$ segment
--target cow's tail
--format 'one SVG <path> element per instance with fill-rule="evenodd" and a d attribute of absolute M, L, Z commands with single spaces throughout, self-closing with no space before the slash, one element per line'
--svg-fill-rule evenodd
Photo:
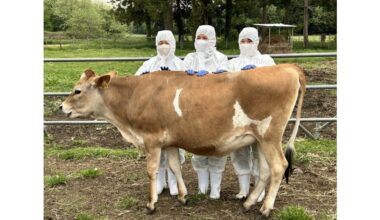
<path fill-rule="evenodd" d="M 303 69 L 302 69 L 298 67 L 297 70 L 299 73 L 300 93 L 297 106 L 296 119 L 295 125 L 293 129 L 293 131 L 289 140 L 287 144 L 287 147 L 285 152 L 285 156 L 288 162 L 288 166 L 285 172 L 285 175 L 286 181 L 288 184 L 289 177 L 292 172 L 292 162 L 295 152 L 295 148 L 294 144 L 300 123 L 301 114 L 304 97 L 304 96 L 306 89 L 306 81 Z"/>

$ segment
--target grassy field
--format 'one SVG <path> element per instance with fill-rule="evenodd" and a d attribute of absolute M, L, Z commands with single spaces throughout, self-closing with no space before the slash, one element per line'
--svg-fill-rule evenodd
<path fill-rule="evenodd" d="M 47 44 L 44 48 L 44 54 L 45 58 L 60 58 L 83 57 L 151 57 L 157 55 L 153 41 L 147 41 L 142 35 L 133 35 L 126 38 L 121 41 L 115 42 L 111 40 L 98 40 L 88 41 L 84 40 L 72 41 L 65 41 L 61 50 L 58 44 Z M 129 75 L 134 74 L 143 62 L 94 62 L 72 63 L 44 63 L 44 87 L 46 92 L 52 92 L 69 91 L 74 83 L 78 80 L 81 74 L 85 69 L 90 68 L 100 74 L 106 73 L 112 70 L 116 70 L 121 75 Z M 321 62 L 335 60 L 336 58 L 310 58 L 288 59 L 275 59 L 276 63 L 297 63 L 304 67 L 311 68 L 315 68 L 320 66 Z M 310 36 L 311 45 L 311 49 L 304 50 L 299 44 L 302 43 L 298 38 L 295 38 L 295 52 L 321 52 L 334 51 L 336 47 L 331 49 L 321 48 L 317 36 Z M 176 55 L 183 56 L 190 52 L 194 51 L 193 46 L 191 42 L 185 42 L 184 49 L 176 49 Z M 237 43 L 232 45 L 232 49 L 221 49 L 222 53 L 230 55 L 239 53 Z M 327 40 L 329 45 L 335 43 L 331 40 Z"/>

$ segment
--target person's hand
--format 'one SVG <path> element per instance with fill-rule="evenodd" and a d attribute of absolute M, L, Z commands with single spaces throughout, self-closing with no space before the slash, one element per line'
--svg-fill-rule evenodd
<path fill-rule="evenodd" d="M 149 71 L 144 71 L 140 74 L 143 75 L 150 73 Z"/>
<path fill-rule="evenodd" d="M 257 67 L 254 65 L 247 65 L 242 68 L 240 69 L 243 70 L 255 69 Z"/>
<path fill-rule="evenodd" d="M 203 76 L 208 74 L 208 71 L 206 70 L 201 70 L 195 74 L 198 76 Z"/>
<path fill-rule="evenodd" d="M 161 68 L 161 71 L 172 71 L 168 68 L 170 67 L 163 66 L 159 67 Z"/>
<path fill-rule="evenodd" d="M 185 71 L 188 75 L 192 75 L 196 73 L 193 69 L 187 69 L 189 70 L 185 70 Z"/>
<path fill-rule="evenodd" d="M 213 73 L 217 74 L 225 72 L 228 72 L 226 70 L 222 69 L 218 69 Z"/>

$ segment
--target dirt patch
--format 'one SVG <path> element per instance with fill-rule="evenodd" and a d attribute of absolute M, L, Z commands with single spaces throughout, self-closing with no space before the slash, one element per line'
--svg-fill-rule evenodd
<path fill-rule="evenodd" d="M 52 188 L 45 188 L 44 214 L 46 219 L 75 219 L 75 216 L 81 213 L 87 213 L 99 217 L 106 217 L 110 219 L 218 219 L 253 219 L 261 206 L 261 203 L 257 204 L 246 214 L 241 211 L 242 202 L 235 199 L 235 195 L 238 190 L 238 183 L 231 162 L 227 161 L 226 170 L 223 175 L 220 200 L 205 200 L 191 203 L 185 206 L 180 205 L 174 197 L 170 196 L 168 189 L 160 195 L 155 214 L 151 216 L 144 214 L 145 205 L 148 200 L 148 179 L 145 171 L 146 165 L 146 160 L 119 160 L 101 159 L 71 160 L 65 161 L 53 158 L 45 158 L 45 175 L 53 175 L 59 172 L 66 174 L 74 173 L 78 170 L 96 167 L 104 174 L 94 179 L 73 179 L 65 185 Z M 319 213 L 336 213 L 336 164 L 333 162 L 329 164 L 325 163 L 311 164 L 307 166 L 297 166 L 297 170 L 291 178 L 289 184 L 282 182 L 275 204 L 275 211 L 287 205 L 299 205 L 306 208 L 315 215 Z M 189 195 L 197 194 L 197 177 L 192 168 L 190 160 L 186 160 L 182 170 Z M 119 202 L 126 197 L 132 197 L 139 200 L 138 204 L 127 210 L 121 208 Z"/>

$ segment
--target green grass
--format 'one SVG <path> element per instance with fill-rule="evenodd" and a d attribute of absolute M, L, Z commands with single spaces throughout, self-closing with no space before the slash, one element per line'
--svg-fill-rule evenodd
<path fill-rule="evenodd" d="M 281 209 L 277 215 L 277 218 L 281 220 L 312 220 L 314 219 L 313 216 L 306 211 L 305 208 L 297 206 L 286 206 L 288 207 L 284 207 L 282 210 Z"/>
<path fill-rule="evenodd" d="M 85 179 L 91 178 L 95 178 L 102 175 L 102 173 L 99 169 L 95 168 L 91 168 L 89 169 L 80 170 L 78 173 L 78 174 L 80 178 L 87 178 Z"/>
<path fill-rule="evenodd" d="M 122 198 L 119 202 L 119 207 L 123 209 L 129 209 L 134 206 L 138 205 L 139 201 L 139 200 L 131 196 L 129 196 Z"/>
<path fill-rule="evenodd" d="M 80 147 L 67 149 L 60 147 L 54 146 L 56 147 L 51 147 L 45 148 L 45 157 L 56 157 L 65 160 L 72 160 L 70 159 L 77 160 L 87 158 L 119 158 L 136 159 L 139 157 L 140 153 L 137 148 L 119 149 L 112 149 L 100 147 Z"/>
<path fill-rule="evenodd" d="M 67 177 L 65 175 L 61 174 L 56 174 L 58 175 L 49 176 L 45 176 L 44 179 L 45 186 L 49 187 L 53 187 L 61 185 L 65 185 L 67 181 Z"/>
<path fill-rule="evenodd" d="M 81 213 L 77 214 L 75 220 L 105 220 L 108 218 L 98 218 L 93 215 L 86 212 Z"/>
<path fill-rule="evenodd" d="M 73 145 L 79 146 L 83 146 L 89 143 L 88 142 L 87 140 L 76 139 L 73 139 L 72 142 Z"/>
<path fill-rule="evenodd" d="M 196 194 L 189 195 L 187 199 L 188 203 L 191 204 L 195 204 L 202 201 L 207 200 L 207 195 L 205 194 L 200 193 L 196 193 Z"/>
<path fill-rule="evenodd" d="M 295 144 L 296 151 L 295 158 L 296 162 L 304 164 L 310 163 L 308 162 L 312 161 L 335 161 L 336 159 L 336 140 L 322 139 L 317 140 L 305 139 L 298 139 Z"/>

